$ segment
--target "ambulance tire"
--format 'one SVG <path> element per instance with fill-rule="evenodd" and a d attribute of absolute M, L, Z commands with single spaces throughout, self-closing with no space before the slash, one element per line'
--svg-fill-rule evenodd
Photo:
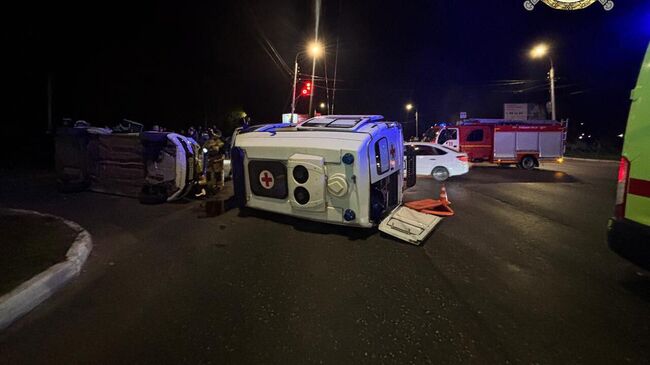
<path fill-rule="evenodd" d="M 518 165 L 521 168 L 527 170 L 533 170 L 538 164 L 536 160 L 533 156 L 528 155 L 523 157 Z"/>
<path fill-rule="evenodd" d="M 431 175 L 436 181 L 444 181 L 448 179 L 449 177 L 449 171 L 444 167 L 440 166 L 433 168 Z"/>

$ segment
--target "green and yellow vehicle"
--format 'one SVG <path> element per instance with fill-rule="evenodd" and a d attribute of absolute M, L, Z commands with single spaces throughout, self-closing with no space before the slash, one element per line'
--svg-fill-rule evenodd
<path fill-rule="evenodd" d="M 650 269 L 650 44 L 641 68 L 636 87 L 631 94 L 632 103 L 625 133 L 622 156 L 619 167 L 615 214 L 609 221 L 608 230 L 608 240 L 611 249 L 623 257 L 646 269 Z"/>

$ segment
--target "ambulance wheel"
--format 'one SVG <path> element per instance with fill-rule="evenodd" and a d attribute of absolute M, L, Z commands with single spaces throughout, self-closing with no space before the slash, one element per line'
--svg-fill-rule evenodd
<path fill-rule="evenodd" d="M 524 156 L 521 160 L 519 164 L 520 167 L 527 170 L 531 170 L 535 168 L 537 164 L 537 163 L 536 159 L 532 156 Z"/>
<path fill-rule="evenodd" d="M 444 167 L 439 166 L 434 168 L 431 174 L 433 178 L 437 181 L 444 181 L 449 178 L 449 171 Z"/>

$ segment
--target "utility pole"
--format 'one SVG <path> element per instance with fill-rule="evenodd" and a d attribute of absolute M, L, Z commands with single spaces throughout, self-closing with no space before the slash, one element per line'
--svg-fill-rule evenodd
<path fill-rule="evenodd" d="M 550 56 L 549 58 L 551 67 L 550 68 L 549 74 L 550 82 L 550 88 L 551 104 L 552 120 L 557 120 L 556 117 L 556 112 L 555 91 L 555 72 L 552 58 Z"/>
<path fill-rule="evenodd" d="M 316 57 L 313 58 L 311 79 L 312 91 L 309 96 L 309 108 L 308 110 L 309 116 L 313 116 L 312 112 L 313 94 L 314 96 L 315 87 L 314 83 L 315 71 L 316 61 Z"/>
<path fill-rule="evenodd" d="M 542 43 L 536 46 L 530 50 L 530 58 L 542 58 L 548 56 L 550 64 L 549 76 L 550 82 L 551 110 L 552 120 L 556 120 L 555 86 L 555 71 L 552 57 L 549 53 L 549 45 Z"/>
<path fill-rule="evenodd" d="M 294 71 L 293 90 L 292 97 L 291 114 L 291 118 L 290 123 L 294 123 L 295 108 L 296 96 L 297 81 L 298 73 L 298 55 L 301 53 L 298 53 L 295 58 L 294 67 Z"/>

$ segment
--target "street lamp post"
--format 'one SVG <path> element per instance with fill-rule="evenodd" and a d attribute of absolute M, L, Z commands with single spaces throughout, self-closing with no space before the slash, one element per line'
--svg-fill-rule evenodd
<path fill-rule="evenodd" d="M 552 116 L 552 120 L 557 120 L 556 117 L 556 112 L 555 91 L 555 72 L 552 57 L 549 56 L 550 66 L 549 76 L 550 78 L 550 90 L 551 100 Z"/>
<path fill-rule="evenodd" d="M 416 107 L 415 110 L 415 134 L 419 141 L 419 128 L 418 111 Z M 413 104 L 410 103 L 406 105 L 407 114 L 407 118 L 408 120 L 408 115 L 410 111 L 410 110 L 414 108 Z"/>
<path fill-rule="evenodd" d="M 293 124 L 294 122 L 295 111 L 296 93 L 297 84 L 298 68 L 298 57 L 301 53 L 305 53 L 303 52 L 298 52 L 296 55 L 294 63 L 294 69 L 293 90 L 292 100 L 291 111 L 291 118 L 290 123 Z"/>
<path fill-rule="evenodd" d="M 297 82 L 298 74 L 298 60 L 299 56 L 305 53 L 310 52 L 314 60 L 314 66 L 315 64 L 315 59 L 321 54 L 322 48 L 320 44 L 316 42 L 313 42 L 308 50 L 298 52 L 295 57 L 294 62 L 294 69 L 293 90 L 292 94 L 291 117 L 291 123 L 295 122 L 294 121 L 296 97 Z M 313 84 L 313 71 L 312 73 L 312 86 Z M 311 110 L 311 105 L 309 107 Z M 311 96 L 310 101 L 311 103 Z M 308 112 L 311 113 L 311 111 Z"/>
<path fill-rule="evenodd" d="M 556 120 L 556 113 L 555 90 L 555 71 L 552 57 L 548 54 L 549 52 L 549 47 L 545 44 L 540 44 L 531 49 L 530 54 L 531 58 L 541 58 L 548 55 L 550 66 L 549 74 L 550 82 L 551 111 L 552 116 L 552 120 Z"/>

